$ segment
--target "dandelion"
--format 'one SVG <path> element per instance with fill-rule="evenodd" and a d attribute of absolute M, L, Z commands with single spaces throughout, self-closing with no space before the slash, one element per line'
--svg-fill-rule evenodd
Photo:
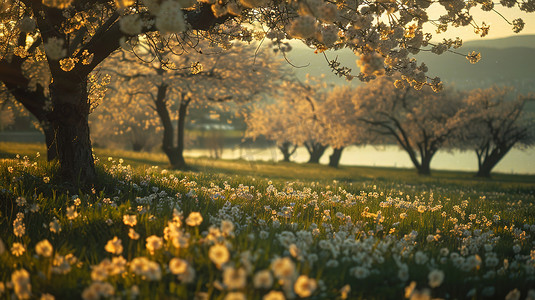
<path fill-rule="evenodd" d="M 105 246 L 105 250 L 110 253 L 118 255 L 122 253 L 123 249 L 122 242 L 116 235 L 112 240 L 109 240 Z"/>
<path fill-rule="evenodd" d="M 146 238 L 146 247 L 148 251 L 149 249 L 150 254 L 153 255 L 155 251 L 161 249 L 163 245 L 163 240 L 162 238 L 155 235 L 153 235 Z"/>
<path fill-rule="evenodd" d="M 73 220 L 78 217 L 78 211 L 77 213 L 76 208 L 74 205 L 69 207 L 66 210 L 66 215 L 69 220 Z"/>
<path fill-rule="evenodd" d="M 199 226 L 202 223 L 203 219 L 202 215 L 198 212 L 191 212 L 187 218 L 186 220 L 186 224 L 193 227 L 195 226 Z"/>
<path fill-rule="evenodd" d="M 59 233 L 61 230 L 61 226 L 56 218 L 54 218 L 49 224 L 49 230 L 53 233 Z"/>
<path fill-rule="evenodd" d="M 223 274 L 223 282 L 228 289 L 240 289 L 245 287 L 246 283 L 246 272 L 244 268 L 240 268 L 236 269 L 232 267 L 228 267 L 224 269 Z"/>
<path fill-rule="evenodd" d="M 434 270 L 432 270 L 428 275 L 429 286 L 432 288 L 435 288 L 441 285 L 443 281 L 445 276 L 443 271 L 436 269 Z"/>
<path fill-rule="evenodd" d="M 176 258 L 174 258 L 170 260 L 169 265 L 170 272 L 176 275 L 182 274 L 186 272 L 188 267 L 188 262 L 182 259 Z"/>
<path fill-rule="evenodd" d="M 347 284 L 341 288 L 340 291 L 341 295 L 341 299 L 346 299 L 348 298 L 348 294 L 349 294 L 351 290 L 351 286 L 348 284 Z"/>
<path fill-rule="evenodd" d="M 135 240 L 139 239 L 140 235 L 132 228 L 130 228 L 129 231 L 128 236 L 129 234 L 130 239 Z"/>
<path fill-rule="evenodd" d="M 228 293 L 225 297 L 224 300 L 245 300 L 246 298 L 244 294 L 240 292 L 230 292 L 232 293 Z"/>
<path fill-rule="evenodd" d="M 50 182 L 50 178 L 48 177 L 43 177 L 43 181 L 46 185 L 47 184 Z"/>
<path fill-rule="evenodd" d="M 519 300 L 521 295 L 520 291 L 519 290 L 515 288 L 515 289 L 511 291 L 506 295 L 505 300 Z"/>
<path fill-rule="evenodd" d="M 35 247 L 36 253 L 41 256 L 45 257 L 49 257 L 51 256 L 53 252 L 53 248 L 49 241 L 45 239 L 37 243 Z"/>
<path fill-rule="evenodd" d="M 232 234 L 234 229 L 234 225 L 231 221 L 227 220 L 223 220 L 222 222 L 221 220 L 221 232 L 226 236 L 228 236 Z"/>
<path fill-rule="evenodd" d="M 30 276 L 28 272 L 24 269 L 20 269 L 13 272 L 11 277 L 11 281 L 13 284 L 14 289 L 15 293 L 19 299 L 29 299 L 31 296 L 31 289 Z"/>
<path fill-rule="evenodd" d="M 316 290 L 317 286 L 316 280 L 312 279 L 305 275 L 300 275 L 302 276 L 299 276 L 294 285 L 294 292 L 302 298 L 305 298 L 311 296 L 314 291 Z"/>
<path fill-rule="evenodd" d="M 137 223 L 137 216 L 135 215 L 123 215 L 123 223 L 128 226 L 134 227 Z"/>
<path fill-rule="evenodd" d="M 81 202 L 80 198 L 76 197 L 73 201 L 75 205 L 75 206 L 79 206 L 81 203 Z"/>
<path fill-rule="evenodd" d="M 11 252 L 13 255 L 18 257 L 19 256 L 23 255 L 23 254 L 26 250 L 23 244 L 17 242 L 13 243 L 13 244 L 11 248 Z"/>
<path fill-rule="evenodd" d="M 266 289 L 271 288 L 273 284 L 273 278 L 270 271 L 268 270 L 261 270 L 254 275 L 253 280 L 253 284 L 255 288 L 259 288 Z"/>
<path fill-rule="evenodd" d="M 274 260 L 271 264 L 271 269 L 276 277 L 279 278 L 289 278 L 293 276 L 295 272 L 295 265 L 293 261 L 289 258 L 287 257 L 283 257 L 285 258 L 278 258 Z"/>
<path fill-rule="evenodd" d="M 284 300 L 286 299 L 283 293 L 279 291 L 270 291 L 268 294 L 264 295 L 262 299 L 265 300 Z"/>
<path fill-rule="evenodd" d="M 219 268 L 229 260 L 230 256 L 229 249 L 228 251 L 227 247 L 221 244 L 216 244 L 210 247 L 208 255 L 211 261 Z"/>

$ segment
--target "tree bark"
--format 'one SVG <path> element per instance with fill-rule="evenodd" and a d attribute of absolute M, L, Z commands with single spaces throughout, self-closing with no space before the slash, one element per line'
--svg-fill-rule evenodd
<path fill-rule="evenodd" d="M 324 153 L 328 146 L 325 146 L 319 143 L 315 142 L 305 142 L 305 146 L 308 151 L 310 155 L 310 157 L 308 163 L 319 163 L 320 159 Z"/>
<path fill-rule="evenodd" d="M 52 102 L 53 111 L 51 113 L 50 121 L 52 126 L 57 153 L 60 166 L 60 176 L 65 180 L 76 185 L 80 183 L 90 183 L 96 179 L 96 174 L 89 132 L 88 120 L 90 105 L 87 90 L 87 78 L 78 78 L 74 76 L 70 76 L 67 73 L 63 76 L 58 76 L 54 78 L 54 82 L 50 85 L 50 94 Z"/>
<path fill-rule="evenodd" d="M 339 164 L 341 158 L 342 152 L 344 149 L 344 147 L 340 147 L 338 148 L 334 148 L 332 153 L 329 158 L 329 166 L 332 167 L 336 168 L 340 165 Z"/>
<path fill-rule="evenodd" d="M 180 104 L 179 109 L 178 123 L 177 134 L 177 151 L 176 156 L 177 164 L 174 165 L 174 167 L 179 169 L 183 169 L 188 168 L 184 158 L 183 153 L 185 148 L 184 144 L 185 136 L 185 123 L 187 114 L 187 110 L 189 102 L 189 100 L 183 101 L 182 100 Z"/>
<path fill-rule="evenodd" d="M 427 176 L 431 175 L 430 167 L 430 163 L 433 155 L 429 155 L 427 156 L 423 156 L 419 165 L 420 166 L 416 166 L 419 175 L 423 175 Z"/>
<path fill-rule="evenodd" d="M 290 158 L 295 152 L 297 148 L 297 145 L 294 145 L 293 149 L 291 149 L 292 145 L 292 143 L 290 142 L 283 142 L 281 146 L 280 144 L 278 147 L 281 152 L 283 156 L 283 161 L 286 162 L 290 162 Z"/>
<path fill-rule="evenodd" d="M 490 178 L 492 169 L 496 166 L 512 147 L 502 146 L 502 148 L 496 148 L 491 151 L 490 154 L 480 156 L 478 160 L 478 167 L 479 165 L 478 171 L 475 176 L 485 178 Z"/>

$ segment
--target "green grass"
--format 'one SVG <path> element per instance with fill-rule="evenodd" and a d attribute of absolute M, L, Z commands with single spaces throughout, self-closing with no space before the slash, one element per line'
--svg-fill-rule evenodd
<path fill-rule="evenodd" d="M 335 169 L 320 165 L 214 160 L 205 158 L 187 159 L 193 170 L 185 172 L 165 170 L 167 163 L 164 155 L 95 149 L 99 181 L 86 190 L 69 190 L 52 176 L 56 167 L 45 162 L 43 156 L 36 158 L 36 151 L 44 153 L 43 146 L 9 143 L 0 143 L 0 222 L 0 238 L 6 250 L 0 247 L 0 292 L 3 282 L 5 291 L 0 297 L 10 297 L 29 289 L 24 280 L 16 281 L 14 290 L 8 283 L 14 279 L 27 278 L 22 269 L 27 271 L 33 299 L 49 293 L 58 299 L 88 297 L 95 294 L 123 298 L 188 299 L 205 296 L 211 299 L 228 299 L 232 296 L 261 300 L 269 292 L 279 292 L 287 298 L 308 296 L 301 283 L 311 292 L 309 299 L 342 299 L 342 290 L 350 287 L 348 299 L 402 299 L 411 281 L 417 284 L 413 296 L 426 292 L 434 298 L 452 298 L 501 299 L 517 289 L 524 299 L 535 285 L 535 177 L 497 174 L 490 180 L 475 179 L 471 173 L 435 171 L 431 177 L 417 176 L 414 170 L 385 168 L 345 167 Z M 222 266 L 209 253 L 214 245 L 228 249 L 229 256 Z M 130 227 L 122 221 L 124 215 L 135 215 L 138 223 L 132 227 L 140 239 L 131 239 Z M 261 287 L 253 280 L 257 274 L 269 274 L 274 280 Z M 47 256 L 35 246 L 46 239 L 53 247 L 52 255 Z M 150 251 L 146 238 L 164 238 L 160 248 Z M 187 224 L 191 212 L 199 212 L 203 219 L 199 225 Z M 169 264 L 178 257 L 189 267 L 179 270 Z M 113 238 L 119 239 L 122 251 L 110 254 Z M 21 256 L 14 255 L 13 246 L 19 243 L 26 249 Z M 444 280 L 429 281 L 428 274 L 444 274 Z M 55 222 L 62 227 L 60 233 L 49 230 Z M 234 277 L 228 276 L 231 270 L 241 270 Z"/>

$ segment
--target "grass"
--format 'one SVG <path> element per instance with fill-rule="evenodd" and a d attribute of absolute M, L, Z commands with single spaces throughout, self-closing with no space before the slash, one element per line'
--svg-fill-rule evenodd
<path fill-rule="evenodd" d="M 0 297 L 43 297 L 96 299 L 101 298 L 210 299 L 348 299 L 457 298 L 494 299 L 535 294 L 535 176 L 496 174 L 492 180 L 475 179 L 470 173 L 435 171 L 431 177 L 422 177 L 407 169 L 352 167 L 331 168 L 318 165 L 237 161 L 221 161 L 204 158 L 187 160 L 196 171 L 180 172 L 165 169 L 167 163 L 163 155 L 97 149 L 99 181 L 87 190 L 69 191 L 53 176 L 55 167 L 34 154 L 38 151 L 44 153 L 43 146 L 9 143 L 0 143 L 0 198 Z"/>

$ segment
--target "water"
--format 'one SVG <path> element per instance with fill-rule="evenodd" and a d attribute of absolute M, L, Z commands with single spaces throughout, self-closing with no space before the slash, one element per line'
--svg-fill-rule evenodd
<path fill-rule="evenodd" d="M 360 147 L 354 146 L 350 146 L 343 150 L 340 164 L 350 166 L 374 166 L 408 168 L 414 168 L 407 153 L 395 146 L 379 146 L 381 147 L 367 146 Z M 454 150 L 452 151 L 439 151 L 433 158 L 431 162 L 431 168 L 435 170 L 446 170 L 477 171 L 477 158 L 474 151 L 464 151 Z M 524 151 L 517 149 L 513 149 L 494 167 L 493 172 L 521 174 L 535 174 L 535 148 L 532 147 Z M 278 161 L 283 159 L 282 155 L 276 147 L 271 147 L 267 148 L 235 148 L 222 150 L 222 159 L 243 159 L 251 161 Z M 291 158 L 292 161 L 302 163 L 308 161 L 309 156 L 307 150 L 301 146 Z M 186 150 L 184 155 L 192 157 L 210 156 L 210 150 L 204 149 Z M 329 156 L 333 151 L 329 148 L 320 160 L 321 164 L 328 164 Z"/>

